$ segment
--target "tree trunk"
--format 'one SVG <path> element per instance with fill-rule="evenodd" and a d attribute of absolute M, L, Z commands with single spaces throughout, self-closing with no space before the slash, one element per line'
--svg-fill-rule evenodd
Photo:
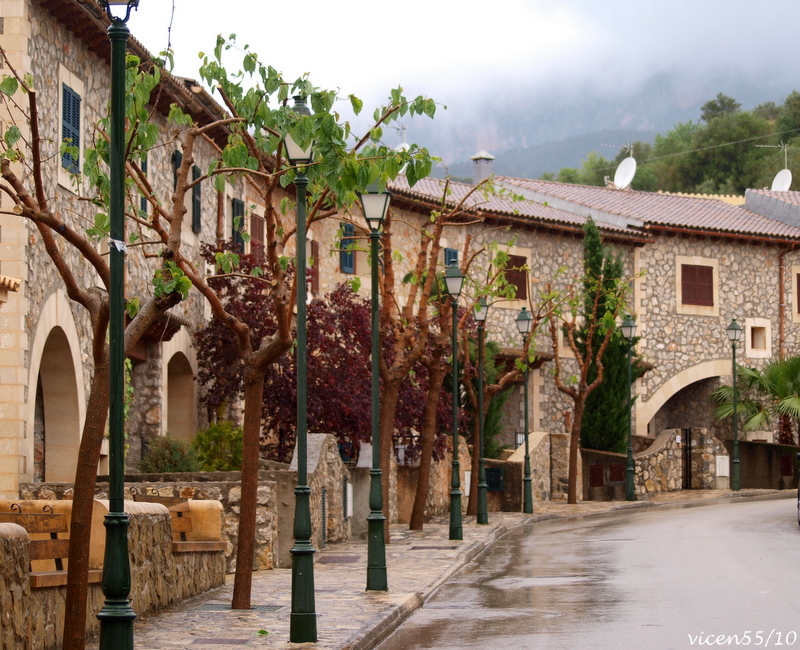
<path fill-rule="evenodd" d="M 582 393 L 575 400 L 575 404 L 574 415 L 571 428 L 568 471 L 568 504 L 577 504 L 577 461 L 579 450 L 581 424 L 587 393 Z"/>
<path fill-rule="evenodd" d="M 478 489 L 481 451 L 480 446 L 480 422 L 478 416 L 473 419 L 473 429 L 471 467 L 471 475 L 470 488 L 468 497 L 467 516 L 477 516 L 477 511 Z"/>
<path fill-rule="evenodd" d="M 91 530 L 97 471 L 109 404 L 109 361 L 107 352 L 100 361 L 96 361 L 86 413 L 86 417 L 80 444 L 74 487 L 70 526 L 69 547 L 63 645 L 63 650 L 82 650 L 85 646 L 85 635 Z"/>
<path fill-rule="evenodd" d="M 382 483 L 383 513 L 385 517 L 384 531 L 385 543 L 390 543 L 390 480 L 391 458 L 394 453 L 393 442 L 394 421 L 399 395 L 400 382 L 396 380 L 384 382 L 381 399 L 380 422 L 380 466 L 382 473 Z"/>
<path fill-rule="evenodd" d="M 445 375 L 445 370 L 441 365 L 442 353 L 433 352 L 433 361 L 429 368 L 429 379 L 427 396 L 422 418 L 421 431 L 422 442 L 417 486 L 409 526 L 410 530 L 423 530 L 425 509 L 430 483 L 430 473 L 435 442 L 437 413 L 441 390 Z"/>
<path fill-rule="evenodd" d="M 238 529 L 237 556 L 232 603 L 232 609 L 250 609 L 255 535 L 260 448 L 260 434 L 265 372 L 251 365 L 245 367 L 245 397 L 242 458 L 241 497 Z"/>

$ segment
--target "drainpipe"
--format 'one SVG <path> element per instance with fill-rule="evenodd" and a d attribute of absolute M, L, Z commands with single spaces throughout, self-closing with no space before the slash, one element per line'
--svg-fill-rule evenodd
<path fill-rule="evenodd" d="M 785 290 L 784 286 L 785 278 L 785 255 L 787 251 L 783 249 L 778 256 L 779 270 L 779 322 L 778 345 L 778 359 L 784 359 L 784 344 L 785 296 Z"/>

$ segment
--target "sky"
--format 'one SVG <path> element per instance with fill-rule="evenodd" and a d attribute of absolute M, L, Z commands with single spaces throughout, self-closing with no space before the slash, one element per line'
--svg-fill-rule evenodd
<path fill-rule="evenodd" d="M 504 0 L 500 2 L 462 3 L 444 0 L 406 0 L 399 2 L 352 0 L 273 3 L 254 0 L 141 0 L 129 23 L 132 33 L 154 54 L 164 49 L 169 41 L 174 51 L 177 75 L 197 77 L 198 51 L 213 52 L 217 33 L 236 34 L 239 45 L 247 44 L 261 59 L 292 79 L 306 72 L 316 86 L 340 89 L 343 98 L 353 92 L 373 109 L 399 84 L 410 95 L 427 94 L 448 109 L 443 125 L 470 119 L 494 102 L 536 102 L 538 97 L 579 91 L 588 95 L 634 92 L 647 77 L 676 70 L 691 75 L 728 71 L 783 86 L 793 76 L 793 38 L 784 26 L 800 24 L 800 3 L 789 0 L 645 0 Z M 229 59 L 231 67 L 238 66 L 241 56 Z"/>

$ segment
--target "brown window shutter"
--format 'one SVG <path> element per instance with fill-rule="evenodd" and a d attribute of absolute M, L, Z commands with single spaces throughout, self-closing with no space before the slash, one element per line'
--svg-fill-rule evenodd
<path fill-rule="evenodd" d="M 713 282 L 713 267 L 707 266 L 682 264 L 681 270 L 682 304 L 688 305 L 707 306 L 714 307 Z"/>
<path fill-rule="evenodd" d="M 252 214 L 251 219 L 251 252 L 258 262 L 263 264 L 264 258 L 265 234 L 265 220 L 261 217 Z"/>
<path fill-rule="evenodd" d="M 527 263 L 527 258 L 523 256 L 509 255 L 509 261 L 505 271 L 506 281 L 517 289 L 515 299 L 520 300 L 527 300 L 527 269 L 525 268 Z"/>

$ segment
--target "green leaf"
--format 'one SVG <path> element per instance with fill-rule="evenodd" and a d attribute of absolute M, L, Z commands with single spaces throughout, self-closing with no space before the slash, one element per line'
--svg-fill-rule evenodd
<path fill-rule="evenodd" d="M 10 96 L 14 95 L 18 88 L 18 83 L 15 77 L 5 76 L 0 83 L 0 92 L 10 97 Z"/>
<path fill-rule="evenodd" d="M 4 137 L 6 144 L 11 147 L 20 139 L 21 135 L 20 131 L 18 127 L 12 125 L 5 131 Z"/>
<path fill-rule="evenodd" d="M 359 290 L 361 286 L 361 278 L 357 276 L 356 276 L 350 280 L 349 283 L 353 293 L 358 293 Z"/>
<path fill-rule="evenodd" d="M 363 102 L 354 95 L 352 93 L 349 97 L 351 102 L 351 105 L 355 115 L 359 115 L 363 107 Z"/>

